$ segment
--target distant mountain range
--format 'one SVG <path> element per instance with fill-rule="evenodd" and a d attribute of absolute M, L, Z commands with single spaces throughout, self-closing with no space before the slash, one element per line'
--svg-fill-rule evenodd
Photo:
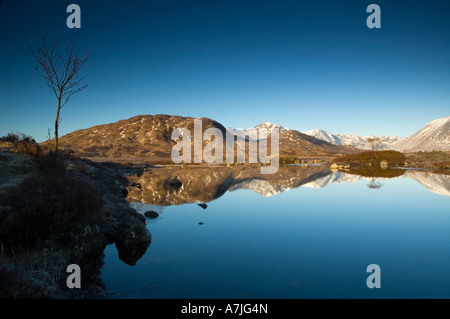
<path fill-rule="evenodd" d="M 192 144 L 194 139 L 194 122 L 196 118 L 166 115 L 141 115 L 114 123 L 101 125 L 73 132 L 60 138 L 60 149 L 72 149 L 78 156 L 92 158 L 98 160 L 138 162 L 171 162 L 171 149 L 178 142 L 171 139 L 172 132 L 177 128 L 187 128 L 191 133 Z M 387 135 L 375 136 L 359 136 L 352 134 L 335 134 L 322 130 L 315 130 L 302 132 L 284 127 L 270 122 L 265 122 L 247 130 L 246 143 L 254 139 L 258 139 L 258 133 L 261 128 L 271 129 L 279 127 L 279 150 L 280 156 L 293 156 L 306 159 L 313 158 L 331 159 L 341 155 L 354 153 L 371 148 L 368 138 L 377 138 L 379 143 L 375 146 L 375 150 L 384 150 L 389 149 L 409 152 L 413 151 L 450 150 L 450 117 L 445 117 L 431 122 L 414 134 L 406 138 Z M 225 141 L 226 133 L 232 131 L 213 119 L 201 118 L 203 131 L 209 128 L 218 128 L 222 133 Z M 209 142 L 203 141 L 203 147 Z"/>
<path fill-rule="evenodd" d="M 450 150 L 450 116 L 434 120 L 427 124 L 417 132 L 406 138 L 387 135 L 379 135 L 359 136 L 352 134 L 335 134 L 319 129 L 302 132 L 328 142 L 335 145 L 348 145 L 353 146 L 359 149 L 367 150 L 371 150 L 371 145 L 368 141 L 369 138 L 377 138 L 379 142 L 374 149 L 377 150 L 393 150 L 405 152 L 424 151 L 431 151 L 435 150 L 442 151 L 446 151 Z"/>
<path fill-rule="evenodd" d="M 395 150 L 404 152 L 425 151 L 430 151 L 434 150 L 443 151 L 450 150 L 450 116 L 434 120 L 427 124 L 421 129 L 409 137 L 400 137 L 388 135 L 375 135 L 359 136 L 355 134 L 351 134 L 331 133 L 321 129 L 303 131 L 301 132 L 334 145 L 345 146 L 352 146 L 358 149 L 365 150 L 371 150 L 370 138 L 378 140 L 374 147 L 374 150 Z M 283 134 L 292 130 L 270 122 L 265 122 L 247 130 L 249 134 L 249 138 L 256 139 L 260 128 L 265 128 L 270 131 L 273 128 L 278 128 Z M 231 130 L 229 127 L 227 130 Z"/>
<path fill-rule="evenodd" d="M 359 136 L 354 134 L 350 134 L 330 133 L 326 131 L 318 129 L 313 130 L 305 131 L 302 133 L 304 133 L 329 142 L 335 145 L 350 145 L 363 150 L 371 150 L 371 145 L 367 140 L 371 138 L 375 138 L 379 140 L 379 144 L 375 145 L 374 150 L 385 150 L 392 149 L 392 145 L 399 141 L 403 140 L 405 138 L 387 135 L 379 135 Z"/>

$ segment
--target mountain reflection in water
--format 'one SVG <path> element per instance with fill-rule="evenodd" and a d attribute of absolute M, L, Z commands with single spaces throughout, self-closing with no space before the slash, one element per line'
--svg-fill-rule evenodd
<path fill-rule="evenodd" d="M 186 168 L 172 167 L 155 168 L 138 175 L 128 176 L 131 185 L 127 187 L 128 193 L 127 200 L 131 202 L 138 202 L 160 206 L 176 205 L 199 202 L 206 203 L 218 198 L 226 192 L 242 189 L 249 189 L 263 196 L 273 196 L 290 189 L 302 186 L 316 188 L 321 188 L 331 184 L 342 183 L 350 183 L 365 180 L 370 182 L 387 180 L 393 178 L 410 178 L 421 184 L 430 191 L 439 195 L 450 196 L 450 175 L 443 175 L 421 170 L 410 170 L 392 169 L 373 171 L 342 171 L 332 172 L 328 166 L 319 165 L 303 166 L 281 166 L 276 174 L 260 174 L 260 167 L 237 166 L 232 168 L 228 167 L 190 167 Z"/>
<path fill-rule="evenodd" d="M 132 254 L 133 265 L 111 245 L 105 249 L 105 264 L 102 270 L 102 278 L 108 291 L 121 292 L 132 298 L 177 298 L 183 299 L 208 298 L 390 298 L 448 298 L 450 283 L 448 272 L 450 266 L 448 201 L 450 194 L 450 176 L 414 169 L 377 169 L 331 171 L 328 165 L 282 166 L 276 174 L 268 175 L 260 174 L 260 167 L 244 165 L 232 167 L 158 167 L 129 176 L 128 199 L 131 206 L 146 217 L 146 225 L 152 236 L 152 243 L 144 253 Z M 376 291 L 366 288 L 367 266 L 373 263 L 381 266 L 383 288 Z"/>

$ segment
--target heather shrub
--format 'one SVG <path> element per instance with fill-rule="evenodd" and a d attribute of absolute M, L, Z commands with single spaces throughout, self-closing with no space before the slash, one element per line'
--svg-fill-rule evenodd
<path fill-rule="evenodd" d="M 38 169 L 38 172 L 44 175 L 56 175 L 60 176 L 65 174 L 65 159 L 61 153 L 48 152 L 44 155 L 39 156 L 34 158 L 36 164 Z"/>
<path fill-rule="evenodd" d="M 390 165 L 403 165 L 406 160 L 406 156 L 402 153 L 396 151 L 392 151 L 371 151 L 348 155 L 334 159 L 333 162 L 341 164 L 360 165 L 379 165 L 384 159 Z"/>
<path fill-rule="evenodd" d="M 0 213 L 0 241 L 12 244 L 16 247 L 30 248 L 41 241 L 46 239 L 52 233 L 68 231 L 76 225 L 87 225 L 89 216 L 100 209 L 104 203 L 99 191 L 90 184 L 78 177 L 74 177 L 67 174 L 59 175 L 51 174 L 47 176 L 36 176 L 26 179 L 6 200 L 6 205 L 13 208 L 8 211 Z"/>
<path fill-rule="evenodd" d="M 20 135 L 16 133 L 9 133 L 9 134 L 5 136 L 0 138 L 0 141 L 9 142 L 14 144 L 14 149 L 16 152 L 33 155 L 36 156 L 40 154 L 41 152 L 39 145 L 35 140 L 33 137 L 26 135 L 22 133 Z"/>
<path fill-rule="evenodd" d="M 20 153 L 33 155 L 36 156 L 40 154 L 40 149 L 39 144 L 21 140 L 16 142 L 16 151 Z"/>
<path fill-rule="evenodd" d="M 419 151 L 415 153 L 413 159 L 419 161 L 445 161 L 449 160 L 449 156 L 444 152 L 443 151 L 439 151 L 433 150 L 435 151 L 427 152 Z"/>
<path fill-rule="evenodd" d="M 19 140 L 20 138 L 19 134 L 13 133 L 8 133 L 8 135 L 1 137 L 0 136 L 0 141 L 10 142 L 13 143 Z"/>

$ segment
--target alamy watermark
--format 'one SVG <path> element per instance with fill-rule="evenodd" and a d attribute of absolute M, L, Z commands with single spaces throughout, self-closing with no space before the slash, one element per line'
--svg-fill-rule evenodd
<path fill-rule="evenodd" d="M 371 29 L 376 28 L 381 28 L 381 10 L 379 4 L 371 4 L 367 6 L 366 12 L 371 14 L 367 17 L 366 22 L 367 27 Z M 71 29 L 76 28 L 81 28 L 81 7 L 77 4 L 71 4 L 67 6 L 66 12 L 71 13 L 67 18 L 66 23 L 67 27 Z"/>
<path fill-rule="evenodd" d="M 371 289 L 374 288 L 381 288 L 381 270 L 379 265 L 375 264 L 371 264 L 367 266 L 366 271 L 366 272 L 371 273 L 368 277 L 366 281 L 366 283 L 367 287 Z"/>
<path fill-rule="evenodd" d="M 79 265 L 75 264 L 71 264 L 67 266 L 66 271 L 67 273 L 71 273 L 68 277 L 66 281 L 66 283 L 67 287 L 71 289 L 76 288 L 81 288 L 81 269 Z"/>
<path fill-rule="evenodd" d="M 260 128 L 257 130 L 239 130 L 229 129 L 226 131 L 225 156 L 225 163 L 246 163 L 246 145 L 248 145 L 248 163 L 259 163 L 264 164 L 261 168 L 261 174 L 273 174 L 277 172 L 279 167 L 279 128 L 272 128 L 269 135 L 267 128 Z M 191 136 L 191 132 L 186 128 L 177 128 L 172 132 L 171 139 L 178 143 L 171 149 L 171 158 L 173 162 L 178 164 L 183 163 L 201 163 L 204 161 L 209 164 L 224 164 L 224 138 L 221 130 L 213 127 L 206 129 L 203 133 L 202 126 L 202 120 L 196 119 L 194 122 L 194 137 L 193 142 Z M 270 156 L 268 153 L 268 140 L 270 137 Z M 237 156 L 235 156 L 235 147 L 237 150 Z M 203 142 L 207 143 L 203 149 Z M 192 154 L 192 141 L 194 154 Z"/>
<path fill-rule="evenodd" d="M 368 13 L 372 13 L 367 17 L 366 22 L 367 27 L 371 29 L 376 28 L 381 28 L 381 10 L 379 5 L 375 4 L 371 4 L 367 7 L 366 12 Z"/>
<path fill-rule="evenodd" d="M 71 4 L 67 6 L 66 12 L 71 14 L 67 17 L 66 22 L 67 27 L 71 29 L 76 28 L 81 28 L 81 9 L 79 5 L 75 4 Z"/>

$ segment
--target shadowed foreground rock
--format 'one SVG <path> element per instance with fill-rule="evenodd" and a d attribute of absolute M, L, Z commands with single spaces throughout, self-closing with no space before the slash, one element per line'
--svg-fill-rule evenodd
<path fill-rule="evenodd" d="M 139 259 L 145 254 L 151 242 L 151 235 L 145 226 L 145 218 L 141 215 L 137 213 L 133 213 L 123 220 L 121 225 L 120 225 L 115 244 L 118 251 L 119 257 L 122 261 L 131 266 L 134 266 Z"/>

